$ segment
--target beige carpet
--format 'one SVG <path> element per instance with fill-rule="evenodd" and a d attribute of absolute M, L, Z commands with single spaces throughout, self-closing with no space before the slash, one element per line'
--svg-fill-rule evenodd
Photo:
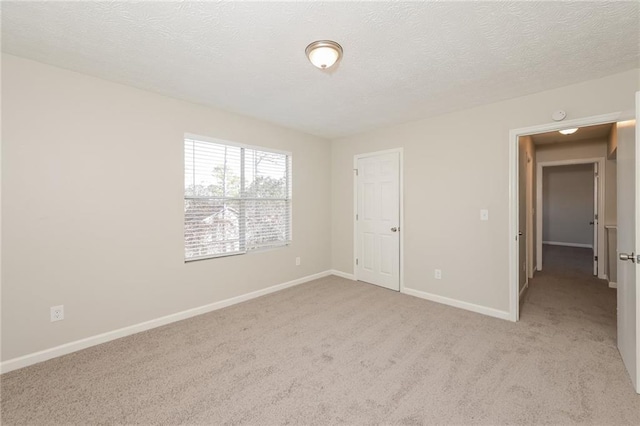
<path fill-rule="evenodd" d="M 444 306 L 365 284 L 329 277 L 222 310 L 108 343 L 1 376 L 1 411 L 3 424 L 94 424 L 99 423 L 188 424 L 494 424 L 640 424 L 640 398 L 633 390 L 615 346 L 615 292 L 577 267 L 556 273 L 550 266 L 534 280 L 523 307 L 522 321 L 516 324 Z"/>

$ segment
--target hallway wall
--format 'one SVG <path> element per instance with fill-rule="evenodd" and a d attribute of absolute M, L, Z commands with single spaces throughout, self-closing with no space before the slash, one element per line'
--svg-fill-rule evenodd
<path fill-rule="evenodd" d="M 575 142 L 537 145 L 536 158 L 537 162 L 561 161 L 566 160 L 580 159 L 603 158 L 607 157 L 607 139 L 594 139 Z"/>
<path fill-rule="evenodd" d="M 593 176 L 593 164 L 580 164 L 567 166 L 547 167 L 543 168 L 543 242 L 548 243 L 573 245 L 585 247 L 593 247 L 593 226 L 589 223 L 594 219 Z"/>

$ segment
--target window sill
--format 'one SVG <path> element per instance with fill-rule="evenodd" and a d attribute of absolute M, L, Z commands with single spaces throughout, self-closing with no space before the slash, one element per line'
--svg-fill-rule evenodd
<path fill-rule="evenodd" d="M 287 241 L 286 243 L 278 245 L 270 245 L 248 250 L 243 252 L 224 254 L 214 255 L 189 259 L 184 259 L 184 264 L 206 260 L 224 258 L 237 256 L 242 255 L 249 255 L 267 252 L 273 251 L 287 247 L 292 243 Z"/>

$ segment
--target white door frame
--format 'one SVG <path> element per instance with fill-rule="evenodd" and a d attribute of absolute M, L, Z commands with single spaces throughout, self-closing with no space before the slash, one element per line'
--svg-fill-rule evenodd
<path fill-rule="evenodd" d="M 636 254 L 640 254 L 640 250 L 638 250 L 640 243 L 640 171 L 637 167 L 640 163 L 640 111 L 637 110 L 640 108 L 640 90 L 636 94 L 636 111 L 634 117 L 636 121 L 635 126 L 635 145 L 636 189 L 635 210 L 636 214 L 635 223 L 635 232 Z M 636 268 L 636 377 L 636 383 L 638 384 L 636 388 L 636 393 L 640 394 L 640 293 L 638 284 L 638 271 Z M 617 249 L 615 254 L 618 254 Z"/>
<path fill-rule="evenodd" d="M 604 237 L 605 231 L 604 208 L 605 173 L 605 167 L 606 159 L 603 157 L 596 158 L 564 160 L 541 162 L 537 163 L 536 190 L 536 210 L 538 214 L 536 218 L 536 257 L 537 263 L 536 270 L 541 271 L 543 267 L 542 257 L 543 237 L 543 168 L 548 167 L 583 164 L 598 164 L 599 175 L 598 184 L 598 207 L 595 209 L 598 216 L 598 240 L 593 242 L 597 244 L 598 268 L 598 278 L 602 279 L 606 279 L 604 272 L 605 250 Z"/>
<path fill-rule="evenodd" d="M 406 231 L 404 224 L 404 189 L 403 178 L 404 174 L 403 157 L 403 148 L 391 149 L 354 155 L 353 170 L 354 168 L 353 189 L 353 253 L 353 263 L 354 279 L 358 281 L 358 269 L 356 263 L 358 256 L 357 223 L 356 214 L 358 207 L 358 199 L 357 176 L 358 160 L 364 158 L 393 153 L 399 154 L 399 248 L 399 282 L 399 289 L 400 293 L 404 293 L 404 238 L 403 236 Z"/>
<path fill-rule="evenodd" d="M 518 242 L 518 231 L 519 227 L 518 210 L 519 193 L 518 188 L 518 137 L 560 130 L 567 128 L 580 127 L 635 119 L 635 111 L 626 111 L 557 122 L 553 122 L 524 128 L 510 129 L 509 134 L 508 145 L 509 155 L 509 214 L 508 233 L 509 255 L 509 319 L 514 322 L 519 320 L 519 310 L 518 267 L 519 263 Z"/>
<path fill-rule="evenodd" d="M 634 119 L 636 120 L 635 129 L 635 154 L 636 176 L 636 219 L 635 223 L 636 227 L 636 236 L 635 234 L 636 249 L 638 249 L 640 240 L 640 213 L 640 170 L 638 170 L 638 166 L 640 163 L 640 120 L 637 118 L 640 117 L 640 111 L 637 110 L 640 108 L 640 92 L 636 92 L 636 113 Z M 638 284 L 638 270 L 636 270 L 636 377 L 637 375 L 636 383 L 640 383 L 640 293 Z M 640 395 L 640 385 L 638 385 L 636 391 Z M 636 250 L 636 254 L 640 252 L 640 250 Z"/>

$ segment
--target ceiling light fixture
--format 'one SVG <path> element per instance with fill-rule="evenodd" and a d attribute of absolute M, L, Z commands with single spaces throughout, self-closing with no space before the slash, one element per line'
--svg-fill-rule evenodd
<path fill-rule="evenodd" d="M 320 40 L 313 42 L 306 47 L 305 52 L 311 63 L 315 66 L 321 69 L 326 69 L 331 67 L 341 59 L 343 52 L 342 47 L 336 42 L 328 40 Z"/>
<path fill-rule="evenodd" d="M 561 130 L 558 132 L 564 135 L 569 135 L 574 133 L 579 129 L 577 128 L 572 128 L 568 129 Z"/>

